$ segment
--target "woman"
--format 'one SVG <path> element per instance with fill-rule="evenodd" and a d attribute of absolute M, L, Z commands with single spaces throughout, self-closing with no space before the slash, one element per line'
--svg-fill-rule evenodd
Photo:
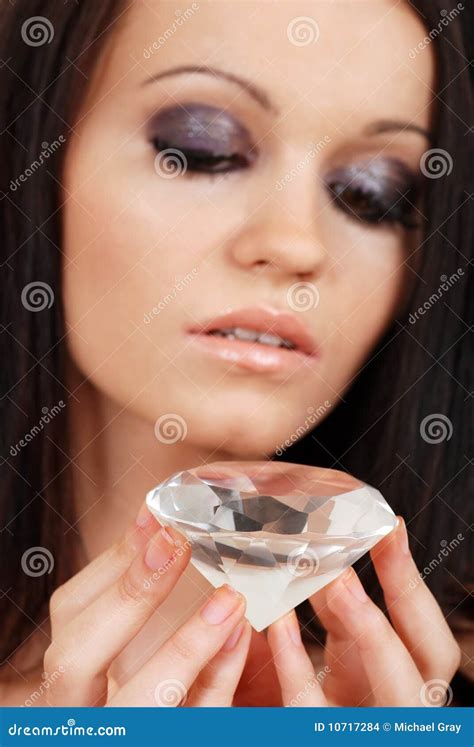
<path fill-rule="evenodd" d="M 468 623 L 472 428 L 468 291 L 472 277 L 471 84 L 469 76 L 471 9 L 451 1 L 193 3 L 185 8 L 171 0 L 58 3 L 47 0 L 3 2 L 0 46 L 2 141 L 2 457 L 2 620 L 2 703 L 10 705 L 414 705 L 465 701 L 472 636 Z M 351 569 L 300 608 L 257 635 L 245 621 L 245 600 L 228 586 L 213 592 L 188 562 L 190 549 L 182 536 L 164 531 L 143 505 L 144 494 L 170 474 L 208 461 L 250 459 L 301 462 L 350 472 L 380 489 L 403 522 L 356 565 L 361 578 Z"/>

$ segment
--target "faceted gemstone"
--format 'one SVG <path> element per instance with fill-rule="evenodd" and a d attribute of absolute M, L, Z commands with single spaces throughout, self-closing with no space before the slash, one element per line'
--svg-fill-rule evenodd
<path fill-rule="evenodd" d="M 192 549 L 192 563 L 215 588 L 227 582 L 243 594 L 247 601 L 247 618 L 258 632 L 334 579 L 363 555 L 396 526 L 396 516 L 379 491 L 345 472 L 275 461 L 235 462 L 212 463 L 174 474 L 147 494 L 146 501 L 151 512 L 164 524 L 174 527 L 189 539 Z"/>

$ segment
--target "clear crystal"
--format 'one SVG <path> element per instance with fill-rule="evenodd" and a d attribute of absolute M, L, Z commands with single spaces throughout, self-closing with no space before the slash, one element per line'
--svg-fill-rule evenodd
<path fill-rule="evenodd" d="M 216 462 L 174 474 L 148 493 L 146 498 L 149 509 L 163 524 L 173 526 L 188 538 L 192 546 L 192 563 L 215 588 L 227 582 L 247 598 L 247 619 L 258 632 L 330 582 L 356 561 L 396 526 L 396 516 L 379 491 L 349 474 L 340 471 L 275 461 L 237 462 Z"/>

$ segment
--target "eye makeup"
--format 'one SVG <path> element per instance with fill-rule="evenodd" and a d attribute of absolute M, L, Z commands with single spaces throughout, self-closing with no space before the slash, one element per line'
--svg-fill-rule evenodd
<path fill-rule="evenodd" d="M 421 180 L 402 162 L 392 158 L 380 157 L 367 162 L 339 167 L 326 177 L 326 185 L 333 197 L 336 206 L 353 218 L 371 224 L 391 223 L 399 224 L 408 229 L 416 229 L 419 224 L 416 218 L 416 205 L 419 199 Z"/>
<path fill-rule="evenodd" d="M 230 171 L 248 166 L 255 160 L 257 154 L 247 128 L 230 113 L 214 106 L 197 103 L 189 103 L 184 105 L 168 107 L 155 115 L 149 123 L 149 138 L 158 152 L 168 148 L 173 148 L 181 151 L 186 159 L 188 172 L 215 173 Z"/>
<path fill-rule="evenodd" d="M 236 116 L 218 106 L 195 102 L 168 106 L 155 114 L 148 122 L 148 138 L 157 152 L 172 149 L 180 151 L 186 160 L 187 167 L 183 177 L 214 175 L 245 169 L 253 165 L 259 155 L 248 129 Z M 333 199 L 334 205 L 352 219 L 372 226 L 399 225 L 406 229 L 416 229 L 419 225 L 416 207 L 419 197 L 421 184 L 420 175 L 415 173 L 399 159 L 387 157 L 374 157 L 355 164 L 353 155 L 348 158 L 348 165 L 339 165 L 328 173 L 324 179 L 325 186 Z"/>

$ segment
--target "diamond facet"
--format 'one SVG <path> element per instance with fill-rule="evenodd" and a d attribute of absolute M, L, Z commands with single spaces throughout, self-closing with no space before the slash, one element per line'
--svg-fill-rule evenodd
<path fill-rule="evenodd" d="M 334 470 L 275 461 L 235 462 L 213 463 L 176 473 L 148 493 L 146 499 L 147 506 L 162 524 L 173 526 L 188 538 L 192 546 L 192 563 L 215 588 L 227 582 L 243 594 L 247 601 L 246 617 L 258 632 L 334 579 L 363 555 L 396 526 L 396 516 L 379 491 L 349 474 Z"/>

